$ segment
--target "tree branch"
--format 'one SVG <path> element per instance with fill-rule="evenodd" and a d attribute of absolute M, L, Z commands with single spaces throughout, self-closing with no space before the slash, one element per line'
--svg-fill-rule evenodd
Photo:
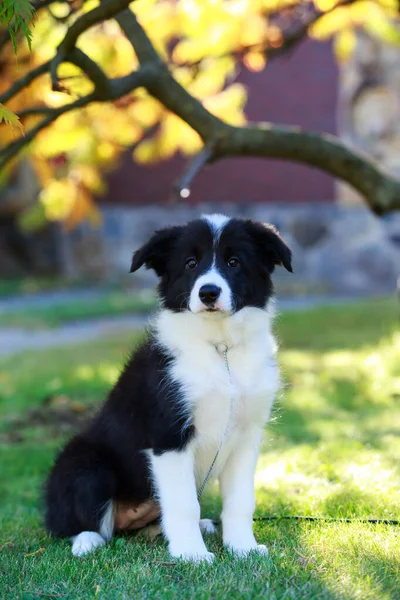
<path fill-rule="evenodd" d="M 116 20 L 132 45 L 138 58 L 141 67 L 151 68 L 153 72 L 151 79 L 146 85 L 146 89 L 167 108 L 179 116 L 198 132 L 203 140 L 214 138 L 217 129 L 223 129 L 224 123 L 212 114 L 196 99 L 192 96 L 174 79 L 167 66 L 158 55 L 146 33 L 130 9 L 126 9 L 116 16 Z"/>
<path fill-rule="evenodd" d="M 275 58 L 288 52 L 292 49 L 308 35 L 309 28 L 325 15 L 331 13 L 339 7 L 346 6 L 355 2 L 355 0 L 340 0 L 328 9 L 324 11 L 316 9 L 313 1 L 310 6 L 310 16 L 297 26 L 282 31 L 283 37 L 282 45 L 277 46 L 267 45 L 264 51 L 269 59 Z"/>
<path fill-rule="evenodd" d="M 4 104 L 5 103 L 16 95 L 21 91 L 27 87 L 37 78 L 49 70 L 51 61 L 47 61 L 29 72 L 18 80 L 7 90 L 0 96 L 0 103 Z"/>
<path fill-rule="evenodd" d="M 194 178 L 204 166 L 205 164 L 213 159 L 215 150 L 215 146 L 212 142 L 205 145 L 201 152 L 195 156 L 173 187 L 175 192 L 179 198 L 189 198 L 191 185 Z"/>
<path fill-rule="evenodd" d="M 64 0 L 39 0 L 35 2 L 31 2 L 35 12 L 35 17 L 39 11 L 43 8 L 48 8 L 52 4 L 56 3 Z M 2 33 L 2 36 L 0 38 L 0 53 L 4 47 L 11 43 L 11 37 L 7 29 Z M 17 40 L 19 41 L 21 38 L 21 32 L 17 32 Z"/>
<path fill-rule="evenodd" d="M 54 77 L 61 61 L 69 60 L 84 70 L 94 83 L 95 89 L 92 93 L 71 103 L 56 109 L 37 107 L 25 110 L 23 114 L 43 114 L 44 118 L 23 137 L 16 140 L 0 151 L 0 169 L 42 130 L 68 111 L 81 108 L 95 101 L 113 101 L 135 89 L 142 86 L 168 109 L 192 127 L 203 139 L 204 149 L 191 163 L 178 186 L 180 190 L 188 189 L 192 179 L 206 162 L 234 156 L 247 156 L 273 158 L 296 161 L 318 168 L 349 183 L 364 195 L 372 210 L 379 214 L 400 208 L 400 182 L 384 172 L 367 157 L 348 148 L 333 136 L 307 132 L 291 127 L 277 127 L 264 123 L 255 124 L 247 127 L 232 127 L 209 112 L 199 101 L 188 93 L 174 78 L 166 65 L 158 55 L 146 33 L 130 10 L 126 9 L 116 15 L 116 19 L 133 47 L 139 60 L 140 70 L 126 76 L 114 79 L 108 79 L 99 66 L 81 51 L 75 48 L 75 43 L 79 35 L 90 26 L 112 16 L 120 9 L 128 5 L 128 0 L 105 0 L 99 7 L 82 16 L 71 26 L 52 61 L 38 67 L 20 79 L 0 98 L 0 102 L 4 102 L 19 92 L 37 77 L 49 70 L 51 63 Z"/>
<path fill-rule="evenodd" d="M 190 125 L 202 138 L 206 146 L 214 147 L 213 158 L 217 160 L 230 156 L 247 156 L 275 158 L 300 162 L 320 169 L 346 181 L 363 194 L 373 211 L 379 214 L 400 208 L 400 182 L 384 172 L 367 157 L 348 148 L 333 136 L 304 132 L 300 128 L 276 127 L 270 124 L 262 123 L 247 127 L 232 127 L 213 115 L 196 99 L 187 92 L 173 77 L 154 49 L 148 36 L 131 11 L 127 9 L 117 16 L 117 21 L 134 48 L 141 65 L 154 65 L 157 71 L 153 81 L 146 86 L 148 91 L 165 106 Z M 198 162 L 194 161 L 195 166 L 205 162 L 202 157 Z"/>
<path fill-rule="evenodd" d="M 227 157 L 242 156 L 262 157 L 294 161 L 318 168 L 349 183 L 364 196 L 372 210 L 377 214 L 381 214 L 394 210 L 400 209 L 400 181 L 383 171 L 365 155 L 348 148 L 335 137 L 331 135 L 308 132 L 296 127 L 276 127 L 266 123 L 247 127 L 227 127 L 225 135 L 220 137 L 214 156 L 216 160 Z"/>
<path fill-rule="evenodd" d="M 107 99 L 110 95 L 111 91 L 110 79 L 105 74 L 98 64 L 91 59 L 81 50 L 77 48 L 73 48 L 73 50 L 66 55 L 65 60 L 66 62 L 70 62 L 84 71 L 93 83 L 98 97 Z"/>
<path fill-rule="evenodd" d="M 132 0 L 105 0 L 96 8 L 80 16 L 69 28 L 63 40 L 58 46 L 56 55 L 52 61 L 50 70 L 53 90 L 59 91 L 57 75 L 58 66 L 65 61 L 67 56 L 74 48 L 77 40 L 79 36 L 93 26 L 112 17 L 119 12 L 127 7 Z"/>
<path fill-rule="evenodd" d="M 4 148 L 0 150 L 0 171 L 13 158 L 29 143 L 36 137 L 38 133 L 47 127 L 63 114 L 86 106 L 95 101 L 105 101 L 104 97 L 100 96 L 96 89 L 93 92 L 75 101 L 58 108 L 42 107 L 34 107 L 21 111 L 20 118 L 32 115 L 45 115 L 43 119 L 25 135 L 19 138 Z M 127 76 L 108 80 L 109 88 L 109 95 L 105 100 L 112 101 L 139 87 L 143 87 L 148 80 L 151 73 L 151 69 L 144 68 Z"/>
<path fill-rule="evenodd" d="M 53 111 L 25 135 L 19 138 L 0 151 L 0 172 L 12 158 L 21 151 L 23 147 L 24 147 L 36 137 L 39 132 L 47 127 L 60 116 L 65 113 L 75 109 L 81 108 L 96 100 L 96 94 L 94 92 L 71 103 L 70 103 L 56 109 L 49 109 Z"/>

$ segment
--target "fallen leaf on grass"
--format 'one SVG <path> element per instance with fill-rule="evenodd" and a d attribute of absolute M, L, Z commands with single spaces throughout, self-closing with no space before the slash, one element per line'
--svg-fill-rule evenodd
<path fill-rule="evenodd" d="M 10 541 L 9 541 L 5 543 L 1 546 L 0 545 L 0 550 L 1 550 L 7 546 L 9 546 L 11 550 L 11 548 L 15 545 Z"/>
<path fill-rule="evenodd" d="M 45 548 L 39 548 L 39 549 L 31 553 L 25 554 L 25 557 L 29 557 L 34 556 L 39 553 L 41 553 L 45 551 Z"/>
<path fill-rule="evenodd" d="M 294 549 L 294 550 L 298 555 L 299 556 L 298 561 L 303 568 L 307 568 L 311 561 L 311 560 L 302 554 L 295 548 Z"/>

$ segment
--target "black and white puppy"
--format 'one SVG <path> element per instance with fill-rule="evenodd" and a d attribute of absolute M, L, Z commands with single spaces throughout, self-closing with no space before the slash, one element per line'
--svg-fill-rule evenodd
<path fill-rule="evenodd" d="M 271 274 L 277 264 L 291 271 L 291 252 L 273 227 L 246 220 L 233 219 L 220 215 L 209 215 L 180 226 L 159 230 L 133 256 L 132 273 L 143 266 L 153 269 L 160 278 L 159 291 L 162 308 L 155 317 L 147 340 L 131 357 L 98 415 L 83 432 L 73 438 L 57 458 L 46 485 L 46 526 L 55 536 L 72 536 L 72 554 L 81 556 L 104 544 L 116 530 L 140 528 L 161 516 L 161 525 L 172 556 L 188 560 L 213 560 L 202 538 L 198 491 L 222 442 L 211 476 L 219 479 L 223 503 L 222 522 L 224 544 L 233 552 L 244 555 L 251 551 L 266 552 L 266 548 L 257 544 L 252 531 L 252 517 L 255 506 L 254 475 L 263 426 L 267 422 L 279 384 L 278 368 L 275 360 L 276 346 L 271 330 L 271 312 L 269 304 L 272 293 Z M 227 347 L 226 360 L 220 350 Z"/>

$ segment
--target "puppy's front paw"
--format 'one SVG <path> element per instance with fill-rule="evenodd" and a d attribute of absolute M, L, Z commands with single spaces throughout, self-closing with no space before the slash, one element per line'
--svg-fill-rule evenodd
<path fill-rule="evenodd" d="M 268 556 L 269 552 L 267 546 L 262 544 L 258 544 L 256 548 L 253 551 L 263 555 L 266 556 Z"/>
<path fill-rule="evenodd" d="M 99 547 L 103 546 L 105 542 L 104 538 L 96 532 L 89 531 L 85 531 L 76 536 L 72 537 L 72 554 L 77 557 L 81 557 L 86 555 L 94 550 Z"/>
<path fill-rule="evenodd" d="M 174 553 L 170 552 L 173 557 L 185 562 L 199 563 L 203 561 L 212 562 L 215 556 L 213 553 L 207 551 L 203 552 L 194 552 L 188 551 L 190 552 Z"/>
<path fill-rule="evenodd" d="M 254 544 L 256 545 L 242 546 L 234 546 L 228 545 L 226 549 L 239 558 L 247 558 L 250 554 L 255 553 L 263 555 L 268 557 L 268 550 L 267 546 L 260 544 Z"/>

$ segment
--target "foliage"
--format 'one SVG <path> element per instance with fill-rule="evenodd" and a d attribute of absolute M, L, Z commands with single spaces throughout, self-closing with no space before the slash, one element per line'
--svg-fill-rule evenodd
<path fill-rule="evenodd" d="M 5 125 L 6 124 L 13 130 L 14 127 L 22 128 L 19 117 L 16 115 L 2 104 L 0 102 L 0 124 L 4 121 Z"/>
<path fill-rule="evenodd" d="M 400 568 L 400 544 L 397 528 L 354 523 L 256 522 L 256 536 L 270 548 L 270 559 L 254 557 L 247 562 L 236 561 L 223 550 L 219 536 L 211 536 L 206 542 L 217 557 L 213 566 L 171 565 L 164 541 L 141 541 L 133 535 L 120 536 L 85 560 L 72 559 L 69 541 L 52 540 L 45 535 L 40 517 L 39 489 L 55 453 L 71 430 L 64 411 L 67 405 L 74 414 L 100 402 L 116 377 L 135 336 L 127 333 L 121 338 L 65 349 L 29 353 L 0 361 L 0 408 L 4 419 L 0 427 L 0 459 L 2 466 L 0 514 L 0 582 L 1 597 L 26 600 L 49 596 L 109 599 L 120 598 L 251 598 L 332 600 L 339 598 L 387 599 L 397 597 Z M 257 515 L 306 515 L 361 518 L 399 518 L 399 480 L 400 422 L 397 408 L 400 391 L 400 341 L 398 327 L 399 310 L 394 298 L 282 315 L 276 324 L 281 343 L 280 359 L 287 384 L 276 410 L 274 422 L 267 428 L 257 473 Z M 221 504 L 213 489 L 203 501 L 203 515 L 218 518 Z M 39 417 L 49 413 L 49 401 L 60 408 L 52 413 L 53 422 Z"/>
<path fill-rule="evenodd" d="M 21 31 L 28 45 L 29 49 L 31 49 L 32 39 L 32 33 L 29 26 L 32 20 L 35 11 L 34 8 L 29 0 L 2 0 L 2 4 L 0 7 L 0 25 L 5 25 L 11 38 L 14 53 L 17 54 L 17 34 Z"/>
<path fill-rule="evenodd" d="M 241 67 L 261 72 L 296 32 L 309 22 L 308 35 L 322 41 L 334 37 L 336 53 L 339 60 L 347 59 L 356 44 L 355 29 L 363 27 L 370 33 L 391 43 L 399 43 L 399 34 L 394 21 L 397 14 L 396 0 L 266 0 L 136 0 L 131 6 L 159 54 L 168 64 L 176 80 L 209 110 L 229 124 L 245 125 L 246 88 L 236 80 Z M 131 152 L 134 161 L 147 164 L 170 158 L 176 151 L 189 156 L 202 147 L 200 136 L 189 125 L 148 94 L 142 87 L 113 102 L 90 104 L 84 108 L 66 113 L 38 134 L 30 149 L 29 156 L 42 189 L 40 198 L 46 218 L 63 221 L 70 229 L 86 217 L 97 223 L 100 219 L 92 196 L 104 191 L 104 172 L 115 166 L 122 152 Z M 70 25 L 99 4 L 98 0 L 75 0 L 71 2 L 61 1 L 51 3 L 51 11 L 43 8 L 38 11 L 31 56 L 26 48 L 19 46 L 17 64 L 13 58 L 13 50 L 7 45 L 0 49 L 2 61 L 0 84 L 0 94 L 23 74 L 53 58 Z M 57 109 L 93 90 L 93 84 L 77 66 L 64 61 L 58 69 L 58 92 L 51 89 L 47 78 L 40 77 L 7 104 L 7 109 L 19 113 L 25 127 L 34 127 L 47 109 Z M 88 29 L 79 37 L 78 47 L 102 68 L 107 76 L 120 77 L 128 74 L 139 65 L 130 43 L 112 19 Z M 4 145 L 11 141 L 13 133 L 8 127 L 0 127 L 0 139 Z M 22 15 L 26 15 L 26 0 L 7 0 L 9 6 L 18 7 Z M 37 209 L 35 216 L 25 221 L 32 226 L 40 222 Z M 26 108 L 36 104 L 36 110 L 26 113 Z"/>
<path fill-rule="evenodd" d="M 32 33 L 29 25 L 32 20 L 35 11 L 29 0 L 3 0 L 0 9 L 0 26 L 5 26 L 10 36 L 14 53 L 17 54 L 17 35 L 21 30 L 31 51 L 32 37 Z M 16 125 L 22 132 L 23 129 L 19 119 L 13 112 L 0 103 L 0 124 L 4 121 L 12 130 Z"/>

